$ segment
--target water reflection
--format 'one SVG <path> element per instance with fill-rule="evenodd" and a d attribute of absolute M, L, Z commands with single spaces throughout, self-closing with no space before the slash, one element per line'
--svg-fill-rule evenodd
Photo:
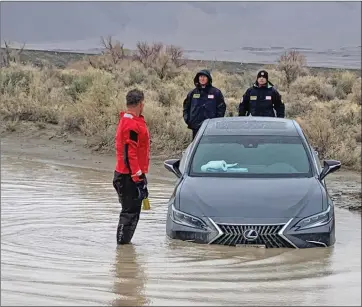
<path fill-rule="evenodd" d="M 114 264 L 115 275 L 113 292 L 118 296 L 112 303 L 112 306 L 144 306 L 149 304 L 149 300 L 146 299 L 144 290 L 146 280 L 145 269 L 140 255 L 137 255 L 136 248 L 133 244 L 120 246 L 116 250 L 115 264 Z"/>

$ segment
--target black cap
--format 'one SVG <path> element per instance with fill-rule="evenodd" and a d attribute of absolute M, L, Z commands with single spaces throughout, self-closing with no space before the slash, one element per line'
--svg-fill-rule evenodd
<path fill-rule="evenodd" d="M 264 77 L 267 81 L 268 79 L 268 72 L 264 70 L 260 70 L 262 71 L 259 71 L 257 75 L 257 79 L 261 77 Z"/>

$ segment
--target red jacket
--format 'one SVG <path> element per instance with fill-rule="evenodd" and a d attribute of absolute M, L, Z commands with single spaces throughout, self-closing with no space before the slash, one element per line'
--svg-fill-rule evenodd
<path fill-rule="evenodd" d="M 131 174 L 132 178 L 135 182 L 139 181 L 142 174 L 148 173 L 149 167 L 150 140 L 149 131 L 143 116 L 137 116 L 129 112 L 120 112 L 120 120 L 117 128 L 115 140 L 116 156 L 117 161 L 115 170 L 122 174 Z"/>

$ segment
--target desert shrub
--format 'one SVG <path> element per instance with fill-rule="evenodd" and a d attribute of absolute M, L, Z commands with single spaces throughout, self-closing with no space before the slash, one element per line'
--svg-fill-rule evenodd
<path fill-rule="evenodd" d="M 333 108 L 330 108 L 329 105 L 336 104 L 335 108 L 337 108 L 339 103 L 335 101 L 334 103 L 330 103 L 326 106 L 327 103 L 319 103 L 313 107 L 302 116 L 296 117 L 313 146 L 317 148 L 321 159 L 334 159 L 341 160 L 344 166 L 353 167 L 357 170 L 360 170 L 360 160 L 361 154 L 356 141 L 356 135 L 351 132 L 351 128 L 356 127 L 355 123 L 343 122 L 344 117 L 339 114 L 334 112 Z"/>
<path fill-rule="evenodd" d="M 286 117 L 291 118 L 296 118 L 296 117 L 305 115 L 315 104 L 318 101 L 316 97 L 305 96 L 304 94 L 298 93 L 289 94 L 288 92 L 287 97 L 282 98 L 285 104 L 286 113 Z"/>
<path fill-rule="evenodd" d="M 336 97 L 336 93 L 335 89 L 332 85 L 327 83 L 325 79 L 319 78 L 315 76 L 305 76 L 303 77 L 298 77 L 290 86 L 290 92 L 298 93 L 303 94 L 307 96 L 313 96 L 320 100 L 325 101 L 331 100 Z"/>
<path fill-rule="evenodd" d="M 285 84 L 289 87 L 291 83 L 295 81 L 298 77 L 307 74 L 306 65 L 306 60 L 304 55 L 294 50 L 292 50 L 281 55 L 277 62 L 277 69 L 283 73 L 285 80 Z"/>
<path fill-rule="evenodd" d="M 238 74 L 234 74 L 226 73 L 215 72 L 213 75 L 213 80 L 216 80 L 212 83 L 220 89 L 225 97 L 226 98 L 231 97 L 240 100 L 245 91 L 249 86 L 246 82 L 244 77 Z"/>
<path fill-rule="evenodd" d="M 169 107 L 172 105 L 178 104 L 177 103 L 177 97 L 178 87 L 173 84 L 163 84 L 159 87 L 158 92 L 159 97 L 158 100 L 161 106 L 165 107 Z"/>
<path fill-rule="evenodd" d="M 16 65 L 14 65 L 8 68 L 2 68 L 0 76 L 0 86 L 1 94 L 4 94 L 6 92 L 13 94 L 19 89 L 25 92 L 29 92 L 30 84 L 32 77 L 32 70 L 22 68 Z"/>
<path fill-rule="evenodd" d="M 240 103 L 240 99 L 237 99 L 232 97 L 227 99 L 227 105 L 226 116 L 232 117 L 234 116 L 238 116 L 238 108 Z"/>
<path fill-rule="evenodd" d="M 143 83 L 147 80 L 148 76 L 148 70 L 143 67 L 140 65 L 133 65 L 135 66 L 131 66 L 129 70 L 123 75 L 124 85 L 127 87 L 129 87 Z"/>
<path fill-rule="evenodd" d="M 340 73 L 336 76 L 334 77 L 337 78 L 330 83 L 335 86 L 336 90 L 336 94 L 337 98 L 341 99 L 345 99 L 352 91 L 353 86 L 357 78 L 356 74 L 355 74 L 348 71 Z"/>
<path fill-rule="evenodd" d="M 0 111 L 1 119 L 9 121 L 8 130 L 14 131 L 14 126 L 20 120 L 38 122 L 40 126 L 46 122 L 60 125 L 63 131 L 80 133 L 84 135 L 89 146 L 98 149 L 114 151 L 114 134 L 119 118 L 119 112 L 125 108 L 125 95 L 129 89 L 138 88 L 145 92 L 146 104 L 144 114 L 151 133 L 151 149 L 153 154 L 162 153 L 172 154 L 183 150 L 191 140 L 191 133 L 187 128 L 182 117 L 182 103 L 188 92 L 194 88 L 193 80 L 197 71 L 202 68 L 194 65 L 192 69 L 181 64 L 173 71 L 169 65 L 166 75 L 152 65 L 159 63 L 143 59 L 125 58 L 119 60 L 109 59 L 109 54 L 103 54 L 100 58 L 107 56 L 112 69 L 96 68 L 92 65 L 83 63 L 78 70 L 76 63 L 72 63 L 72 69 L 55 69 L 51 67 L 40 68 L 15 64 L 2 68 L 0 84 L 1 88 L 1 106 Z M 306 69 L 301 63 L 292 64 L 293 70 L 287 78 L 285 72 L 287 64 L 276 69 L 268 69 L 271 81 L 277 85 L 286 105 L 286 117 L 297 119 L 305 130 L 313 145 L 317 147 L 322 158 L 340 159 L 344 165 L 356 169 L 360 168 L 361 116 L 361 78 L 346 72 L 339 72 L 328 75 L 317 74 L 305 76 Z M 240 99 L 245 90 L 255 81 L 256 71 L 245 71 L 241 74 L 230 74 L 215 69 L 212 73 L 215 86 L 222 90 L 227 104 L 226 116 L 237 116 Z M 166 52 L 164 47 L 161 54 Z"/>
<path fill-rule="evenodd" d="M 136 48 L 137 48 L 133 56 L 135 61 L 142 63 L 145 68 L 149 68 L 153 70 L 161 80 L 166 79 L 170 79 L 174 77 L 178 74 L 181 67 L 185 65 L 185 61 L 183 59 L 183 49 L 177 46 L 171 45 L 165 46 L 161 43 L 157 43 L 149 44 L 146 42 L 138 42 Z"/>
<path fill-rule="evenodd" d="M 87 71 L 79 74 L 65 73 L 64 73 L 59 76 L 60 79 L 63 84 L 67 94 L 71 97 L 73 101 L 77 100 L 80 94 L 84 93 L 92 84 L 93 78 Z"/>
<path fill-rule="evenodd" d="M 361 77 L 359 77 L 354 83 L 352 87 L 352 91 L 351 92 L 348 96 L 349 100 L 353 103 L 359 105 L 361 105 L 362 104 L 361 97 L 362 86 L 361 83 Z"/>

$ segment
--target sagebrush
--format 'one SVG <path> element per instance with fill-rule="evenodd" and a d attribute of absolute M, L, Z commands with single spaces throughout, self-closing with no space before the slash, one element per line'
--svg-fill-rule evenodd
<path fill-rule="evenodd" d="M 194 87 L 193 80 L 197 70 L 205 67 L 189 69 L 182 60 L 182 52 L 177 47 L 160 47 L 158 51 L 161 59 L 149 61 L 139 60 L 125 56 L 122 45 L 116 43 L 118 53 L 110 50 L 97 57 L 73 64 L 65 69 L 46 67 L 38 68 L 11 62 L 8 67 L 2 68 L 0 84 L 1 97 L 1 107 L 0 114 L 3 121 L 15 122 L 22 120 L 59 125 L 65 133 L 80 132 L 87 138 L 89 145 L 106 150 L 114 151 L 114 135 L 119 116 L 119 112 L 125 108 L 125 95 L 128 90 L 136 87 L 144 91 L 146 99 L 145 116 L 149 126 L 152 140 L 151 147 L 153 153 L 177 153 L 184 149 L 191 140 L 191 134 L 184 123 L 182 116 L 182 103 L 188 91 Z M 292 65 L 284 62 L 294 58 L 284 56 L 275 69 L 268 67 L 269 78 L 276 86 L 282 95 L 286 108 L 286 117 L 297 119 L 304 129 L 312 144 L 318 148 L 321 159 L 330 158 L 342 160 L 343 165 L 357 170 L 361 170 L 361 75 L 347 71 L 336 71 L 332 74 L 310 75 L 304 64 L 304 58 L 293 55 L 297 60 L 302 59 L 303 65 Z M 227 116 L 237 116 L 237 107 L 243 93 L 254 82 L 257 71 L 249 71 L 242 74 L 232 74 L 221 71 L 212 71 L 213 84 L 222 90 L 227 104 Z M 293 70 L 288 74 L 288 67 Z M 12 130 L 17 128 L 11 124 Z M 156 62 L 163 67 L 157 67 Z"/>

